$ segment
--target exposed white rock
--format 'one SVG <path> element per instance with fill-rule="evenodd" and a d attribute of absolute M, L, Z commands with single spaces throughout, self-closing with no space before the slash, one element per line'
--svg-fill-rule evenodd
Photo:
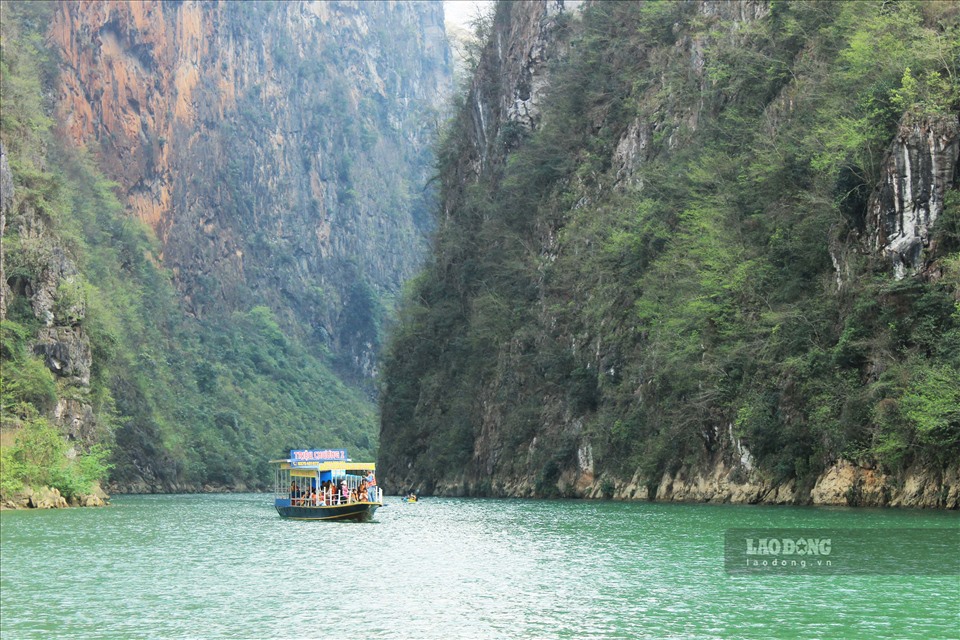
<path fill-rule="evenodd" d="M 883 167 L 881 182 L 871 196 L 868 204 L 867 237 L 872 250 L 890 259 L 895 277 L 899 279 L 923 269 L 925 261 L 924 252 L 929 248 L 931 228 L 943 211 L 945 191 L 952 186 L 960 152 L 960 122 L 955 115 L 918 120 L 908 116 L 902 122 Z"/>

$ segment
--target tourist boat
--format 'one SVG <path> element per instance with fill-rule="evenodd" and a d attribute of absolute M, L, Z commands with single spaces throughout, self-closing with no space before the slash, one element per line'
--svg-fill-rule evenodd
<path fill-rule="evenodd" d="M 365 521 L 371 520 L 377 508 L 383 505 L 382 492 L 379 487 L 373 486 L 373 492 L 361 491 L 361 486 L 368 474 L 375 472 L 375 464 L 371 462 L 356 462 L 349 460 L 345 449 L 328 449 L 324 450 L 291 450 L 289 459 L 269 461 L 276 465 L 275 480 L 275 508 L 281 517 L 304 520 L 342 520 Z"/>

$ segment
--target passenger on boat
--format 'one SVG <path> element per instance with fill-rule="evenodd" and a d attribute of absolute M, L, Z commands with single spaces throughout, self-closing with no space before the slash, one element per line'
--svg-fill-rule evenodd
<path fill-rule="evenodd" d="M 328 481 L 324 481 L 321 486 L 321 490 L 322 504 L 328 506 L 332 504 L 331 495 L 332 494 L 331 483 Z"/>
<path fill-rule="evenodd" d="M 346 480 L 341 481 L 341 503 L 347 503 L 349 500 L 350 492 Z"/>
<path fill-rule="evenodd" d="M 367 487 L 367 497 L 369 502 L 375 502 L 376 498 L 376 480 L 373 469 L 371 469 L 365 479 Z"/>

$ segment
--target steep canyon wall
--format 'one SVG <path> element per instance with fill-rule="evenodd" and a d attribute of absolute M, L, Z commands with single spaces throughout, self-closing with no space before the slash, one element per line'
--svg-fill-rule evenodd
<path fill-rule="evenodd" d="M 162 263 L 173 271 L 188 309 L 200 318 L 262 304 L 270 305 L 292 333 L 315 338 L 340 356 L 344 371 L 359 380 L 373 377 L 383 311 L 419 264 L 431 223 L 426 185 L 431 171 L 430 146 L 450 86 L 449 54 L 443 30 L 442 7 L 432 3 L 367 2 L 233 2 L 66 2 L 59 6 L 50 32 L 62 58 L 57 113 L 63 131 L 78 144 L 96 147 L 109 176 L 118 182 L 129 212 L 152 226 L 162 243 Z"/>
<path fill-rule="evenodd" d="M 30 465 L 39 433 L 55 448 L 65 441 L 63 466 L 104 445 L 113 449 L 112 491 L 178 491 L 261 488 L 270 480 L 265 460 L 289 448 L 343 445 L 364 456 L 376 450 L 373 410 L 380 343 L 402 285 L 419 269 L 433 225 L 433 144 L 451 93 L 452 69 L 440 2 L 175 2 L 119 0 L 5 5 L 0 223 L 4 372 L 3 454 L 26 460 L 26 482 L 41 477 Z"/>
<path fill-rule="evenodd" d="M 942 29 L 956 33 L 956 15 L 889 14 L 870 4 L 870 17 L 835 41 L 809 35 L 845 19 L 837 7 L 759 2 L 571 3 L 544 0 L 500 6 L 470 89 L 441 149 L 443 213 L 431 262 L 408 303 L 388 356 L 381 406 L 381 466 L 390 486 L 448 495 L 566 496 L 741 502 L 893 505 L 958 508 L 960 501 L 955 457 L 937 450 L 956 451 L 956 437 L 931 438 L 923 429 L 956 430 L 955 406 L 958 371 L 950 347 L 956 328 L 950 310 L 960 296 L 956 270 L 957 94 L 936 90 L 899 111 L 888 107 L 910 62 L 874 52 L 864 60 L 851 43 L 907 28 L 921 58 Z M 869 78 L 891 78 L 881 118 Z M 956 66 L 945 68 L 929 63 L 937 77 L 956 79 Z"/>

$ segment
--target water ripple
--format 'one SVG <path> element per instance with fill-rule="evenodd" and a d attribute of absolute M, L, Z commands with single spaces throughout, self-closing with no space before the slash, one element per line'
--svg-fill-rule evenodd
<path fill-rule="evenodd" d="M 413 506 L 391 501 L 370 524 L 281 521 L 265 495 L 133 496 L 117 498 L 110 509 L 2 513 L 1 630 L 3 638 L 63 637 L 232 638 L 360 636 L 369 638 L 579 638 L 957 637 L 960 619 L 960 578 L 895 576 L 739 577 L 723 573 L 723 530 L 733 527 L 958 526 L 957 513 L 547 501 L 426 499 Z"/>

